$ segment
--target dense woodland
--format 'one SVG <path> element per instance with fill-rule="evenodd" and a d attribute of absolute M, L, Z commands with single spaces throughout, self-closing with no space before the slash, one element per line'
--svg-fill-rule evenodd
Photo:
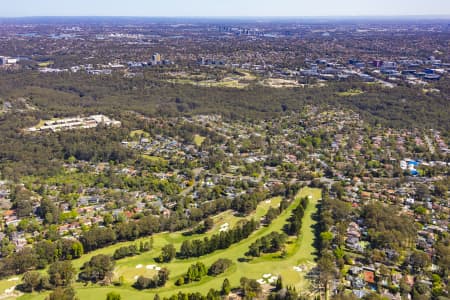
<path fill-rule="evenodd" d="M 58 173 L 61 160 L 73 156 L 80 160 L 121 162 L 133 158 L 133 154 L 120 146 L 119 142 L 137 125 L 136 112 L 149 116 L 187 116 L 197 114 L 219 114 L 229 119 L 244 119 L 248 120 L 281 116 L 292 111 L 300 111 L 308 103 L 320 107 L 349 108 L 359 113 L 370 123 L 403 128 L 411 128 L 420 127 L 441 129 L 444 135 L 449 132 L 450 124 L 448 108 L 449 85 L 444 79 L 437 84 L 442 93 L 432 93 L 424 94 L 420 89 L 404 86 L 399 86 L 391 89 L 359 82 L 344 82 L 330 83 L 320 88 L 292 88 L 278 89 L 256 86 L 243 89 L 216 88 L 212 87 L 206 88 L 177 84 L 171 84 L 161 81 L 157 72 L 153 70 L 145 71 L 143 78 L 125 79 L 118 77 L 88 77 L 82 74 L 38 75 L 23 72 L 11 73 L 3 73 L 0 79 L 1 101 L 12 101 L 23 97 L 33 109 L 18 110 L 0 115 L 0 136 L 2 143 L 0 150 L 0 168 L 4 177 L 17 179 L 22 175 L 49 175 Z M 40 120 L 55 117 L 82 115 L 91 113 L 104 113 L 121 120 L 123 124 L 122 128 L 113 130 L 98 128 L 94 130 L 70 132 L 42 135 L 24 134 L 23 129 L 37 124 Z M 337 97 L 336 93 L 347 90 L 351 88 L 360 88 L 364 93 L 347 97 Z"/>

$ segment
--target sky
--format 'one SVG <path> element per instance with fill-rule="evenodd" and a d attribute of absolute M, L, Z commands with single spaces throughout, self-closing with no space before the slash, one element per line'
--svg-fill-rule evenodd
<path fill-rule="evenodd" d="M 287 17 L 292 16 L 396 16 L 419 15 L 443 15 L 450 16 L 450 0 L 10 0 L 0 0 L 1 6 L 0 17 L 47 16 L 160 16 L 168 17 L 181 16 L 213 17 L 236 16 L 240 17 L 269 16 Z"/>

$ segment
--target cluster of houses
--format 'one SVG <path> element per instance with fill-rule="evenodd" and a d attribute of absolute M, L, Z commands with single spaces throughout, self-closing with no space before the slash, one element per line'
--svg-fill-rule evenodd
<path fill-rule="evenodd" d="M 441 198 L 432 197 L 420 198 L 417 189 L 419 184 L 424 185 L 431 193 L 434 189 L 434 183 L 442 179 L 450 167 L 446 160 L 448 147 L 439 132 L 422 130 L 373 129 L 370 133 L 365 131 L 363 121 L 356 115 L 350 112 L 336 112 L 314 113 L 312 109 L 300 123 L 302 128 L 284 127 L 278 149 L 284 156 L 283 161 L 297 166 L 308 165 L 316 165 L 316 175 L 331 169 L 332 179 L 321 177 L 322 182 L 331 186 L 336 181 L 345 182 L 343 199 L 356 208 L 371 202 L 381 202 L 387 205 L 395 204 L 400 205 L 402 213 L 408 215 L 424 226 L 418 232 L 415 240 L 416 248 L 424 251 L 431 259 L 435 252 L 434 247 L 439 235 L 447 232 L 449 224 L 448 216 L 450 209 L 448 195 Z M 396 271 L 386 274 L 382 271 L 385 266 L 379 263 L 367 265 L 357 259 L 346 275 L 344 284 L 360 299 L 374 290 L 391 299 L 401 299 L 400 295 L 389 293 L 389 287 L 399 285 L 402 280 L 412 287 L 416 282 L 431 285 L 430 280 L 426 278 L 419 278 Z M 357 217 L 349 223 L 346 231 L 345 244 L 347 250 L 360 255 L 364 254 L 369 244 L 367 230 L 361 217 Z M 331 136 L 330 147 L 320 149 L 308 156 L 309 161 L 299 158 L 295 151 L 302 149 L 297 147 L 299 135 L 314 135 L 314 132 L 328 132 Z M 221 132 L 225 134 L 238 131 L 241 136 L 250 137 L 262 127 L 254 125 L 252 134 L 238 126 L 232 128 L 221 122 Z M 276 169 L 265 164 L 264 169 L 269 178 L 265 180 L 265 187 L 285 178 L 276 177 Z M 255 152 L 249 157 L 255 157 L 250 162 L 242 152 L 239 156 L 247 163 L 264 165 L 267 158 L 264 154 Z M 382 249 L 388 258 L 398 257 L 399 253 L 393 249 Z M 410 179 L 396 185 L 390 178 L 404 176 Z M 361 172 L 356 176 L 347 174 L 347 170 L 355 167 L 360 168 Z M 430 160 L 426 158 L 432 152 L 443 160 Z M 425 215 L 416 214 L 416 207 L 423 207 L 426 211 Z M 434 169 L 434 176 L 425 174 L 424 169 Z M 415 159 L 403 158 L 409 154 L 419 158 Z M 368 150 L 372 152 L 371 156 L 367 156 Z M 418 145 L 422 152 L 417 152 Z M 271 136 L 277 141 L 277 136 Z M 340 160 L 334 160 L 338 155 Z M 396 168 L 399 172 L 395 173 Z"/>
<path fill-rule="evenodd" d="M 401 80 L 413 84 L 418 84 L 427 85 L 429 81 L 433 81 L 437 80 L 449 73 L 450 67 L 450 63 L 443 63 L 432 56 L 429 59 L 423 60 L 416 59 L 410 60 L 400 56 L 397 61 L 384 61 L 380 60 L 366 61 L 351 59 L 344 63 L 337 59 L 319 59 L 313 60 L 307 59 L 305 62 L 306 67 L 294 69 L 290 69 L 285 67 L 281 68 L 271 64 L 259 64 L 226 62 L 226 60 L 219 60 L 211 58 L 206 58 L 202 56 L 196 62 L 201 66 L 227 66 L 247 70 L 251 70 L 257 73 L 261 73 L 273 78 L 282 78 L 289 79 L 303 77 L 314 77 L 322 81 L 331 80 L 344 80 L 350 77 L 357 78 L 365 82 L 378 82 L 388 87 L 394 87 L 396 81 Z"/>
<path fill-rule="evenodd" d="M 439 216 L 443 214 L 448 216 L 450 209 L 448 200 L 433 202 L 429 199 L 419 200 L 415 194 L 415 185 L 407 182 L 396 190 L 379 184 L 367 185 L 362 192 L 360 184 L 356 189 L 352 188 L 360 181 L 354 180 L 345 190 L 347 194 L 342 198 L 357 206 L 363 203 L 373 201 L 382 202 L 386 204 L 393 203 L 398 203 L 402 208 L 401 212 L 406 215 L 425 225 L 416 233 L 415 248 L 425 252 L 432 261 L 435 254 L 434 248 L 439 236 L 447 232 L 450 221 Z M 382 294 L 389 299 L 402 299 L 400 294 L 392 294 L 388 291 L 394 286 L 399 287 L 402 279 L 412 287 L 416 281 L 432 286 L 430 279 L 423 277 L 417 278 L 412 275 L 405 275 L 395 264 L 387 266 L 381 263 L 367 264 L 356 255 L 354 261 L 350 266 L 343 281 L 336 281 L 335 287 L 342 284 L 360 299 L 374 291 Z M 368 232 L 362 217 L 354 217 L 346 229 L 345 246 L 347 251 L 361 255 L 366 255 L 366 249 L 368 245 Z M 385 254 L 387 259 L 393 261 L 401 255 L 391 248 L 380 249 Z M 427 210 L 426 218 L 415 213 L 414 208 L 420 206 Z M 431 265 L 432 269 L 436 269 L 436 265 Z M 381 192 L 384 188 L 387 192 Z M 387 268 L 389 272 L 383 272 Z"/>
<path fill-rule="evenodd" d="M 443 75 L 447 74 L 450 68 L 450 64 L 443 63 L 439 60 L 437 60 L 432 57 L 427 60 L 409 60 L 401 57 L 396 61 L 387 61 L 377 60 L 366 62 L 354 59 L 350 59 L 347 63 L 337 63 L 332 60 L 326 59 L 318 59 L 314 61 L 307 61 L 308 68 L 297 71 L 290 72 L 284 74 L 318 77 L 325 80 L 334 79 L 345 79 L 351 76 L 359 76 L 363 81 L 372 82 L 378 78 L 387 78 L 391 81 L 396 81 L 401 79 L 413 84 L 427 84 L 425 80 L 431 81 L 440 79 Z"/>
<path fill-rule="evenodd" d="M 385 205 L 396 205 L 400 207 L 399 212 L 410 217 L 422 225 L 414 241 L 415 248 L 421 250 L 433 260 L 435 253 L 435 245 L 441 235 L 448 231 L 449 221 L 450 203 L 448 194 L 441 197 L 432 196 L 435 183 L 445 178 L 449 169 L 447 145 L 438 131 L 417 130 L 373 129 L 367 132 L 362 121 L 351 113 L 328 112 L 309 115 L 304 124 L 307 134 L 314 134 L 314 131 L 328 132 L 330 147 L 320 149 L 308 155 L 309 160 L 308 164 L 316 167 L 316 173 L 328 173 L 327 178 L 321 176 L 320 181 L 329 187 L 331 197 L 338 197 L 331 187 L 337 182 L 343 183 L 343 193 L 340 197 L 354 208 L 362 207 L 367 203 L 379 202 Z M 345 233 L 345 251 L 356 254 L 353 263 L 349 265 L 344 280 L 337 280 L 333 288 L 343 285 L 360 299 L 374 291 L 390 299 L 401 299 L 400 294 L 389 292 L 393 286 L 398 288 L 401 281 L 411 286 L 418 282 L 431 286 L 430 278 L 407 275 L 391 265 L 387 266 L 380 263 L 367 264 L 364 259 L 357 258 L 367 253 L 369 243 L 368 230 L 362 217 L 355 215 L 348 224 Z M 380 249 L 389 260 L 399 256 L 394 249 Z M 429 191 L 430 195 L 420 195 L 417 189 L 419 185 Z M 300 165 L 306 162 L 301 159 L 289 159 L 290 163 Z M 386 267 L 391 271 L 387 273 L 383 272 Z M 432 153 L 435 160 L 430 159 Z M 409 156 L 417 159 L 404 158 Z M 285 158 L 291 158 L 289 153 Z M 437 267 L 432 265 L 432 269 Z"/>
<path fill-rule="evenodd" d="M 135 150 L 149 159 L 169 162 L 150 175 L 159 180 L 174 182 L 179 188 L 181 196 L 192 198 L 191 208 L 184 211 L 188 217 L 194 208 L 213 200 L 208 195 L 218 190 L 223 198 L 234 199 L 256 187 L 270 192 L 276 190 L 285 182 L 309 184 L 315 178 L 330 186 L 337 182 L 343 183 L 343 199 L 353 207 L 359 207 L 374 201 L 400 205 L 402 213 L 409 215 L 423 224 L 415 240 L 417 247 L 432 257 L 437 236 L 448 229 L 449 221 L 440 216 L 450 213 L 448 198 L 438 199 L 417 197 L 417 184 L 426 185 L 431 192 L 434 182 L 450 168 L 445 159 L 447 145 L 439 132 L 433 131 L 430 139 L 429 131 L 373 128 L 369 133 L 359 115 L 349 111 L 334 111 L 318 112 L 314 107 L 307 107 L 302 113 L 272 120 L 263 120 L 250 124 L 242 121 L 228 122 L 215 115 L 168 119 L 163 121 L 200 125 L 224 137 L 224 142 L 206 148 L 195 145 L 194 141 L 186 141 L 176 136 L 137 134 L 122 142 L 123 146 Z M 171 196 L 146 192 L 83 186 L 77 192 L 76 204 L 55 201 L 63 214 L 74 214 L 73 218 L 67 218 L 57 229 L 61 236 L 78 236 L 84 228 L 97 224 L 102 227 L 106 215 L 130 220 L 137 214 L 156 211 L 168 217 L 177 203 Z M 356 259 L 345 276 L 344 284 L 357 296 L 361 297 L 387 283 L 394 284 L 403 278 L 397 271 L 385 276 L 380 264 L 367 265 Z M 143 176 L 139 166 L 113 165 L 106 163 L 93 164 L 79 161 L 66 163 L 67 170 L 89 172 L 96 174 L 111 173 L 127 177 Z M 367 229 L 362 218 L 354 216 L 346 228 L 345 244 L 346 250 L 361 255 L 367 250 Z M 63 119 L 44 122 L 45 130 L 58 130 L 78 128 L 84 121 L 98 124 L 115 121 L 101 115 L 84 118 Z M 9 237 L 18 250 L 33 239 L 33 234 L 17 232 Z M 23 220 L 17 217 L 14 210 L 7 207 L 3 212 L 3 224 L 16 227 Z M 224 154 L 220 163 L 228 166 L 220 171 L 208 169 L 207 165 L 213 153 L 218 151 Z M 193 176 L 184 174 L 177 161 L 192 161 L 197 167 Z M 8 183 L 0 183 L 0 203 L 9 203 Z M 431 147 L 443 158 L 442 163 L 428 161 L 424 158 Z M 436 168 L 435 175 L 410 176 L 413 169 L 419 172 L 420 168 Z M 318 144 L 303 145 L 310 137 L 312 141 L 321 137 L 328 147 Z M 268 153 L 268 134 L 272 143 L 277 145 L 276 153 Z M 244 169 L 255 166 L 256 174 L 243 174 Z M 417 214 L 415 210 L 419 206 L 426 210 L 426 217 Z M 389 256 L 398 255 L 393 250 L 381 249 Z M 397 176 L 405 176 L 410 179 L 396 183 Z M 119 193 L 122 202 L 117 203 L 113 193 Z M 273 154 L 277 155 L 280 160 L 272 165 Z M 235 150 L 230 150 L 228 143 L 234 143 Z M 414 152 L 417 145 L 425 152 Z M 61 186 L 50 186 L 57 193 Z M 407 282 L 413 282 L 417 278 L 407 277 Z M 260 144 L 257 148 L 250 141 Z M 331 191 L 330 197 L 338 196 Z M 43 223 L 41 219 L 35 218 L 37 222 Z M 396 299 L 396 294 L 389 299 Z M 412 160 L 408 156 L 418 158 Z"/>
<path fill-rule="evenodd" d="M 47 66 L 40 67 L 38 70 L 42 73 L 54 73 L 69 72 L 73 73 L 84 72 L 90 75 L 111 75 L 113 72 L 118 70 L 125 71 L 125 75 L 134 74 L 133 72 L 134 70 L 150 66 L 165 65 L 173 65 L 174 63 L 170 60 L 166 59 L 162 59 L 160 54 L 156 53 L 151 58 L 148 62 L 146 61 L 136 61 L 120 62 L 116 61 L 105 64 L 95 64 L 97 65 L 90 64 L 78 65 L 72 66 L 68 68 L 55 68 Z"/>

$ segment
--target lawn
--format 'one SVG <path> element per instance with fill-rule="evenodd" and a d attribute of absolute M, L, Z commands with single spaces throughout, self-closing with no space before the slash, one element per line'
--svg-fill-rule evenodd
<path fill-rule="evenodd" d="M 167 80 L 168 82 L 178 84 L 186 84 L 204 87 L 218 87 L 231 88 L 242 89 L 248 87 L 248 83 L 243 83 L 231 77 L 227 77 L 219 81 L 213 80 L 203 80 L 181 79 L 179 78 L 175 79 L 171 79 Z"/>
<path fill-rule="evenodd" d="M 40 67 L 47 67 L 54 64 L 54 62 L 52 61 L 46 61 L 48 62 L 44 62 L 38 63 L 39 68 Z"/>
<path fill-rule="evenodd" d="M 214 226 L 209 233 L 214 234 L 218 233 L 221 226 L 227 223 L 231 229 L 239 222 L 246 219 L 249 220 L 253 218 L 258 221 L 265 215 L 270 207 L 278 207 L 281 201 L 282 197 L 275 197 L 262 202 L 258 206 L 255 212 L 249 216 L 245 217 L 241 217 L 237 215 L 234 211 L 230 210 L 221 213 L 213 217 L 212 218 L 214 222 Z"/>
<path fill-rule="evenodd" d="M 153 156 L 145 154 L 142 154 L 141 157 L 149 161 L 150 162 L 157 164 L 166 165 L 168 164 L 168 161 L 165 159 L 157 156 Z"/>
<path fill-rule="evenodd" d="M 166 81 L 178 84 L 186 84 L 204 87 L 218 87 L 229 88 L 242 89 L 248 87 L 250 83 L 257 81 L 257 77 L 250 72 L 241 70 L 237 70 L 237 73 L 226 73 L 222 79 L 216 80 L 208 78 L 207 74 L 195 75 L 182 72 L 175 74 L 173 73 L 169 75 L 176 77 Z"/>
<path fill-rule="evenodd" d="M 57 118 L 52 118 L 48 120 L 40 120 L 38 124 L 33 127 L 38 128 L 40 128 L 46 125 L 44 124 L 49 121 L 56 121 L 60 119 Z"/>
<path fill-rule="evenodd" d="M 14 299 L 14 297 L 7 297 L 6 292 L 9 288 L 10 289 L 21 282 L 21 280 L 22 276 L 20 275 L 18 276 L 13 276 L 7 279 L 0 281 L 0 299 L 5 300 Z"/>
<path fill-rule="evenodd" d="M 303 86 L 297 82 L 299 81 L 293 80 L 284 79 L 278 78 L 268 78 L 261 82 L 261 84 L 268 87 L 277 88 L 291 88 L 300 87 Z"/>
<path fill-rule="evenodd" d="M 360 89 L 349 89 L 348 91 L 337 93 L 338 96 L 343 97 L 349 97 L 359 95 L 365 93 Z"/>
<path fill-rule="evenodd" d="M 160 252 L 161 248 L 168 243 L 173 243 L 178 250 L 184 240 L 202 237 L 202 235 L 196 235 L 189 237 L 183 236 L 181 232 L 173 233 L 162 233 L 154 236 L 154 245 L 153 250 L 138 256 L 122 259 L 116 263 L 115 276 L 124 276 L 125 284 L 121 287 L 101 287 L 97 285 L 84 286 L 79 283 L 74 284 L 80 299 L 94 300 L 105 299 L 108 292 L 115 291 L 121 294 L 123 299 L 151 299 L 156 292 L 163 296 L 169 296 L 179 291 L 207 293 L 210 288 L 220 289 L 224 278 L 228 278 L 232 286 L 238 286 L 241 276 L 257 279 L 262 278 L 263 274 L 281 275 L 285 284 L 294 286 L 299 290 L 305 290 L 309 283 L 304 277 L 305 271 L 299 272 L 294 270 L 293 266 L 300 266 L 307 271 L 314 265 L 314 249 L 313 244 L 314 236 L 313 227 L 314 223 L 312 216 L 317 209 L 316 205 L 321 197 L 321 189 L 304 188 L 298 194 L 295 200 L 286 210 L 267 227 L 261 227 L 248 238 L 224 250 L 217 251 L 203 257 L 184 260 L 176 259 L 168 264 L 158 264 L 153 260 Z M 247 262 L 240 262 L 238 258 L 243 258 L 250 244 L 273 231 L 281 231 L 292 211 L 300 203 L 300 197 L 311 196 L 309 205 L 306 210 L 300 235 L 298 239 L 292 239 L 292 244 L 288 245 L 286 257 L 282 258 L 277 254 L 266 255 Z M 186 272 L 189 266 L 197 261 L 201 261 L 208 267 L 219 258 L 230 258 L 234 264 L 227 272 L 216 277 L 207 277 L 198 282 L 179 287 L 174 285 L 175 281 Z M 146 265 L 155 265 L 168 268 L 170 272 L 170 280 L 163 289 L 140 291 L 134 289 L 130 286 L 135 280 L 135 276 L 143 274 L 150 276 L 156 271 L 147 270 Z M 133 242 L 126 242 L 95 251 L 86 255 L 79 259 L 74 261 L 74 266 L 78 268 L 93 256 L 101 253 L 106 254 L 112 254 L 115 249 Z M 222 223 L 227 222 L 231 225 L 239 221 L 239 217 L 234 216 L 231 212 L 227 211 L 214 217 L 215 227 L 205 235 L 213 234 Z M 263 201 L 252 216 L 257 220 L 264 215 L 268 208 L 279 204 L 282 198 L 274 198 L 269 201 Z M 45 299 L 45 294 L 23 295 L 20 299 Z M 139 268 L 135 268 L 139 265 L 143 266 Z"/>
<path fill-rule="evenodd" d="M 129 135 L 131 138 L 140 137 L 148 138 L 150 135 L 150 134 L 142 130 L 133 130 L 135 131 L 131 131 Z"/>
<path fill-rule="evenodd" d="M 194 143 L 199 147 L 201 146 L 205 139 L 206 138 L 197 134 L 194 137 Z"/>

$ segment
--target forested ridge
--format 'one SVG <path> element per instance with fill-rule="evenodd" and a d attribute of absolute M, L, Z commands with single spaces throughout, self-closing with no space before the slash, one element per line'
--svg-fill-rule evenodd
<path fill-rule="evenodd" d="M 300 111 L 307 105 L 331 109 L 351 109 L 359 113 L 368 123 L 399 128 L 414 128 L 419 127 L 440 129 L 445 136 L 450 128 L 450 115 L 448 101 L 449 89 L 444 81 L 437 83 L 440 93 L 424 93 L 418 88 L 403 86 L 389 88 L 357 82 L 341 82 L 329 83 L 325 86 L 312 88 L 290 88 L 276 89 L 254 84 L 245 89 L 236 89 L 212 87 L 201 87 L 189 85 L 167 83 L 157 70 L 145 71 L 143 78 L 125 79 L 115 74 L 109 77 L 80 74 L 35 74 L 28 72 L 3 72 L 0 80 L 1 100 L 13 102 L 24 98 L 30 109 L 15 109 L 0 114 L 0 137 L 2 141 L 0 156 L 2 173 L 7 177 L 15 177 L 23 175 L 55 175 L 60 167 L 58 161 L 73 156 L 80 160 L 93 161 L 109 161 L 122 162 L 133 157 L 132 153 L 121 147 L 120 143 L 139 123 L 136 113 L 151 117 L 156 116 L 190 116 L 198 114 L 220 114 L 226 119 L 251 120 L 281 116 L 293 111 Z M 122 128 L 111 129 L 99 128 L 92 130 L 36 135 L 26 133 L 23 129 L 35 125 L 41 120 L 59 117 L 94 114 L 106 114 L 121 121 Z M 364 93 L 347 97 L 340 97 L 336 94 L 352 88 L 360 88 Z"/>
<path fill-rule="evenodd" d="M 157 72 L 149 71 L 141 78 L 125 79 L 115 74 L 111 76 L 90 76 L 82 74 L 42 74 L 18 73 L 2 74 L 0 85 L 3 100 L 21 97 L 29 98 L 38 110 L 26 114 L 39 118 L 44 118 L 102 112 L 116 115 L 130 110 L 149 115 L 175 116 L 196 114 L 217 113 L 229 118 L 266 118 L 294 110 L 301 110 L 306 103 L 318 106 L 331 106 L 337 108 L 350 108 L 363 115 L 366 120 L 372 123 L 378 122 L 391 127 L 426 127 L 440 129 L 449 129 L 448 97 L 450 92 L 446 80 L 436 83 L 441 93 L 424 93 L 422 89 L 404 85 L 391 88 L 384 88 L 378 85 L 370 85 L 357 81 L 330 82 L 321 87 L 276 89 L 254 84 L 245 89 L 238 89 L 214 87 L 203 87 L 165 82 Z M 353 88 L 360 88 L 364 93 L 341 98 L 336 94 Z"/>

